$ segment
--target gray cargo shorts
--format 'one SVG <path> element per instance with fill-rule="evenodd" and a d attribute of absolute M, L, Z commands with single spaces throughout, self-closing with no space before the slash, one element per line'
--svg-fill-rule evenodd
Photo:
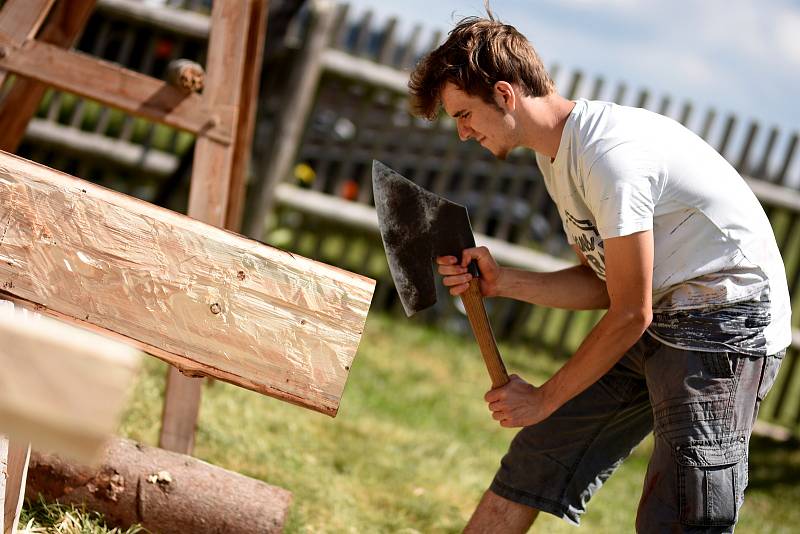
<path fill-rule="evenodd" d="M 635 523 L 638 532 L 733 532 L 748 478 L 747 465 L 749 439 L 760 403 L 774 382 L 784 353 L 765 357 L 683 350 L 667 346 L 645 334 L 603 378 L 537 425 L 522 429 L 512 442 L 489 489 L 503 498 L 550 513 L 577 525 L 591 497 L 644 437 L 654 431 L 654 444 Z"/>

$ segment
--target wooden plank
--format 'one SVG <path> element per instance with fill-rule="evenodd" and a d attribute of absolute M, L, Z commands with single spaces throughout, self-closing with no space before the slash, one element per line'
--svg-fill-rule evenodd
<path fill-rule="evenodd" d="M 19 45 L 27 40 L 35 37 L 40 27 L 56 0 L 7 0 L 0 11 L 0 33 L 10 42 Z"/>
<path fill-rule="evenodd" d="M 2 509 L 0 509 L 0 531 L 4 534 L 13 534 L 17 532 L 21 510 L 24 498 L 25 484 L 30 453 L 29 443 L 0 436 L 0 501 L 2 501 Z"/>
<path fill-rule="evenodd" d="M 46 84 L 27 78 L 19 78 L 15 83 L 0 105 L 0 150 L 16 152 L 27 126 L 34 114 L 47 88 Z M 95 0 L 65 0 L 57 4 L 39 38 L 40 41 L 66 48 L 71 47 L 86 23 L 94 7 Z"/>
<path fill-rule="evenodd" d="M 48 314 L 72 319 L 116 334 L 153 355 L 198 374 L 214 377 L 333 416 L 337 411 L 344 384 L 362 332 L 375 281 L 275 249 L 193 219 L 7 154 L 0 152 L 0 279 L 3 291 Z"/>
<path fill-rule="evenodd" d="M 203 97 L 193 93 L 187 93 L 163 81 L 81 53 L 64 50 L 57 46 L 30 40 L 20 47 L 14 47 L 0 35 L 0 46 L 5 47 L 6 55 L 0 59 L 0 67 L 29 78 L 34 79 L 62 90 L 79 95 L 148 119 L 208 137 L 220 143 L 231 144 L 235 110 L 228 108 L 208 108 L 203 106 Z"/>
<path fill-rule="evenodd" d="M 52 450 L 89 463 L 97 458 L 106 440 L 115 430 L 130 387 L 138 369 L 139 351 L 117 341 L 23 310 L 0 312 L 0 363 L 6 378 L 0 388 L 0 430 L 13 438 L 31 442 L 39 449 Z"/>

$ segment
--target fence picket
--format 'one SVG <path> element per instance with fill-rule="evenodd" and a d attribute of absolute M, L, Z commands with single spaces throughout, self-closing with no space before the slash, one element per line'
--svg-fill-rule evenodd
<path fill-rule="evenodd" d="M 638 96 L 636 103 L 634 107 L 643 108 L 647 108 L 647 105 L 650 99 L 650 92 L 646 89 L 641 89 Z"/>
<path fill-rule="evenodd" d="M 398 20 L 395 16 L 387 20 L 387 22 L 383 30 L 379 49 L 377 55 L 377 61 L 382 64 L 393 66 L 395 66 L 393 61 L 396 55 L 396 50 L 397 46 L 395 40 L 395 33 L 397 28 Z"/>
<path fill-rule="evenodd" d="M 750 156 L 754 142 L 760 128 L 760 126 L 756 121 L 752 121 L 749 126 L 746 134 L 744 143 L 738 160 L 734 166 L 742 173 L 747 174 L 748 172 L 749 162 Z"/>
<path fill-rule="evenodd" d="M 604 77 L 600 76 L 595 76 L 591 91 L 589 95 L 589 99 L 594 100 L 600 100 L 605 83 Z"/>
<path fill-rule="evenodd" d="M 679 122 L 683 125 L 688 127 L 688 124 L 691 117 L 693 111 L 693 107 L 691 102 L 685 101 L 680 115 Z"/>
<path fill-rule="evenodd" d="M 724 128 L 722 136 L 717 149 L 718 152 L 725 157 L 727 157 L 727 149 L 733 133 L 738 121 L 736 117 L 732 114 L 727 117 Z"/>
<path fill-rule="evenodd" d="M 371 36 L 371 26 L 373 15 L 373 10 L 367 10 L 364 13 L 360 21 L 354 28 L 354 35 L 352 40 L 352 44 L 349 48 L 349 51 L 355 55 L 360 56 L 365 56 L 369 54 L 368 46 Z"/>
<path fill-rule="evenodd" d="M 348 28 L 348 17 L 350 9 L 350 5 L 346 3 L 339 3 L 336 7 L 329 45 L 331 48 L 340 49 L 345 49 L 345 44 L 344 44 Z"/>
<path fill-rule="evenodd" d="M 769 167 L 779 133 L 779 130 L 773 126 L 770 131 L 766 144 L 764 148 L 759 162 L 755 167 L 752 173 L 752 176 L 759 179 L 768 180 L 769 178 Z"/>
<path fill-rule="evenodd" d="M 782 160 L 783 162 L 775 176 L 771 179 L 777 183 L 784 184 L 788 177 L 788 173 L 797 149 L 799 134 L 796 132 L 791 135 L 789 140 Z"/>
<path fill-rule="evenodd" d="M 400 54 L 396 62 L 400 69 L 407 69 L 413 67 L 416 57 L 416 48 L 422 31 L 422 27 L 420 24 L 416 24 L 412 30 L 409 37 L 403 47 L 399 47 L 398 50 Z"/>

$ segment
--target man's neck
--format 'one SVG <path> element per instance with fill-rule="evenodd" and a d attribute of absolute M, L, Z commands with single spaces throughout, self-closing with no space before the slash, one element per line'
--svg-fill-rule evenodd
<path fill-rule="evenodd" d="M 575 106 L 575 102 L 566 99 L 554 93 L 545 97 L 529 97 L 523 98 L 523 108 L 524 112 L 521 117 L 523 135 L 521 145 L 531 149 L 538 153 L 554 159 L 558 151 L 564 126 L 570 113 Z"/>

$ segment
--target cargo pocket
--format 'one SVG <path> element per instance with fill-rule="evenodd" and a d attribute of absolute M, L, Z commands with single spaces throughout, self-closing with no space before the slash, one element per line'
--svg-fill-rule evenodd
<path fill-rule="evenodd" d="M 736 436 L 714 444 L 691 443 L 675 446 L 674 451 L 678 467 L 679 501 L 681 523 L 688 526 L 724 526 L 733 525 L 736 521 L 739 507 L 743 499 L 743 491 L 747 484 L 747 445 L 745 436 Z"/>
<path fill-rule="evenodd" d="M 786 351 L 784 350 L 774 355 L 768 356 L 765 357 L 764 368 L 759 386 L 757 397 L 759 402 L 763 401 L 774 384 Z"/>

